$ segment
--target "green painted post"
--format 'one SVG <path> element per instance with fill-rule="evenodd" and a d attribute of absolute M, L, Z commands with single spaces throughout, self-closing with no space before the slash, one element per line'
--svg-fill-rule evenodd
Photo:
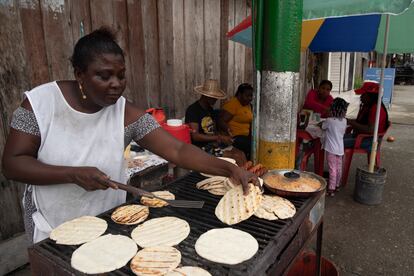
<path fill-rule="evenodd" d="M 263 0 L 263 23 L 261 55 L 255 55 L 261 57 L 261 76 L 259 122 L 259 138 L 258 161 L 269 168 L 288 169 L 293 169 L 295 160 L 296 124 L 297 120 L 300 55 L 300 46 L 302 19 L 303 0 Z"/>
<path fill-rule="evenodd" d="M 263 30 L 263 1 L 265 0 L 253 0 L 253 29 L 254 41 L 253 45 L 255 57 L 255 64 L 256 70 L 261 70 L 262 66 L 262 52 Z"/>
<path fill-rule="evenodd" d="M 298 73 L 300 64 L 300 47 L 303 5 L 303 0 L 288 0 L 274 1 L 270 0 L 264 2 L 263 23 L 262 70 L 281 72 L 289 71 Z"/>

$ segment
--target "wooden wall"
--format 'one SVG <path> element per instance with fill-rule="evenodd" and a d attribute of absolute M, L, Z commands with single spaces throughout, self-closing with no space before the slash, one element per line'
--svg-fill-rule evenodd
<path fill-rule="evenodd" d="M 0 109 L 0 155 L 2 152 L 12 112 L 20 102 L 24 91 L 51 80 L 72 79 L 73 75 L 69 60 L 74 44 L 81 37 L 82 25 L 85 34 L 103 25 L 113 28 L 117 33 L 118 41 L 126 54 L 128 87 L 125 92 L 126 97 L 143 108 L 160 106 L 166 108 L 168 117 L 182 117 L 187 106 L 197 99 L 197 95 L 193 93 L 193 87 L 210 78 L 218 79 L 229 95 L 233 94 L 238 84 L 245 82 L 252 82 L 252 50 L 229 41 L 225 37 L 226 32 L 250 14 L 251 0 L 0 0 Z M 6 180 L 0 174 L 0 221 L 5 222 L 0 224 L 0 240 L 4 240 L 23 230 L 20 203 L 23 186 Z"/>
<path fill-rule="evenodd" d="M 21 17 L 17 7 L 12 3 L 6 7 L 0 9 L 0 86 L 0 154 L 2 154 L 6 136 L 8 133 L 8 125 L 14 109 L 18 105 L 21 100 L 21 92 L 29 86 L 27 66 L 24 50 L 24 46 L 20 21 Z M 0 174 L 0 240 L 6 239 L 19 232 L 23 231 L 23 224 L 20 205 L 23 186 L 6 180 L 2 174 Z"/>

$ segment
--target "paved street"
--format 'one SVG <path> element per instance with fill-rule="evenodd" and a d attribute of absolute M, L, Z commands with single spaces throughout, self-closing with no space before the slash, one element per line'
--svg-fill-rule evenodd
<path fill-rule="evenodd" d="M 323 254 L 334 262 L 340 270 L 340 275 L 414 275 L 414 245 L 413 241 L 414 233 L 414 187 L 413 183 L 414 175 L 414 86 L 396 86 L 394 94 L 393 105 L 391 109 L 390 116 L 393 125 L 387 136 L 391 135 L 395 137 L 395 142 L 391 143 L 384 141 L 382 148 L 382 165 L 387 171 L 387 181 L 383 196 L 383 203 L 378 206 L 366 206 L 353 201 L 352 196 L 354 185 L 356 168 L 367 163 L 365 155 L 355 155 L 349 177 L 348 186 L 334 197 L 327 199 L 325 219 L 325 225 Z M 348 92 L 347 99 L 354 98 L 353 92 Z M 353 105 L 358 104 L 357 100 Z"/>

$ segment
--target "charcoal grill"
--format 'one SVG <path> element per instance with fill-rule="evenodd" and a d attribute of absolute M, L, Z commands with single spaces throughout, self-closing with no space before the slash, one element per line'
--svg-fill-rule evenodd
<path fill-rule="evenodd" d="M 324 197 L 322 193 L 316 195 L 310 198 L 288 198 L 297 207 L 297 213 L 292 219 L 284 220 L 269 221 L 253 217 L 232 227 L 249 233 L 256 238 L 259 244 L 259 250 L 255 256 L 246 262 L 236 265 L 224 265 L 207 261 L 196 254 L 194 246 L 199 236 L 209 230 L 215 228 L 229 227 L 217 219 L 214 214 L 215 208 L 221 197 L 210 194 L 206 191 L 196 189 L 195 184 L 205 178 L 197 173 L 190 173 L 167 186 L 168 190 L 175 194 L 177 199 L 205 200 L 204 209 L 188 209 L 167 207 L 161 208 L 151 208 L 149 219 L 164 216 L 174 216 L 184 219 L 190 224 L 191 230 L 190 235 L 177 246 L 182 255 L 182 265 L 197 266 L 204 268 L 214 275 L 282 275 L 312 236 L 318 230 L 317 254 L 320 253 L 322 234 L 322 219 L 324 204 Z M 70 261 L 73 252 L 78 246 L 71 246 L 57 245 L 54 241 L 47 239 L 29 248 L 32 275 L 70 275 L 82 274 L 71 268 Z M 130 236 L 131 231 L 137 226 L 119 225 L 113 222 L 110 217 L 112 209 L 98 216 L 108 222 L 107 233 Z M 133 275 L 128 265 L 108 275 Z"/>

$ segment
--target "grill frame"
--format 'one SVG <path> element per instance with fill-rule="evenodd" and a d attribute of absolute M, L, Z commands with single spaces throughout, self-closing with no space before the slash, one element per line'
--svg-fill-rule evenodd
<path fill-rule="evenodd" d="M 169 184 L 164 188 L 175 194 L 177 199 L 204 200 L 205 204 L 203 209 L 190 209 L 166 207 L 160 208 L 151 208 L 148 219 L 165 216 L 175 216 L 186 220 L 190 225 L 191 231 L 188 237 L 176 247 L 182 254 L 181 265 L 190 265 L 202 267 L 207 270 L 213 275 L 266 275 L 268 271 L 273 271 L 276 264 L 286 268 L 292 260 L 282 262 L 284 253 L 295 236 L 298 236 L 299 228 L 305 224 L 310 212 L 323 194 L 322 192 L 310 198 L 288 198 L 298 208 L 294 218 L 286 220 L 269 221 L 253 217 L 236 225 L 228 226 L 217 219 L 214 214 L 214 210 L 221 197 L 213 195 L 203 190 L 198 190 L 194 185 L 199 181 L 206 178 L 197 173 L 190 173 Z M 212 228 L 232 227 L 249 233 L 256 238 L 259 244 L 259 250 L 253 258 L 240 264 L 231 266 L 210 262 L 197 255 L 194 246 L 197 239 L 201 234 Z M 57 245 L 54 241 L 47 239 L 29 248 L 29 254 L 32 266 L 33 275 L 39 274 L 56 275 L 80 275 L 83 274 L 71 268 L 70 263 L 71 255 L 78 246 Z M 108 221 L 108 228 L 105 234 L 120 234 L 128 236 L 136 226 L 119 225 L 113 222 L 110 217 L 113 209 L 105 212 L 98 216 Z M 109 275 L 134 275 L 130 269 L 128 263 L 125 267 L 107 274 Z M 307 229 L 303 238 L 308 239 L 311 235 L 311 229 Z M 135 203 L 137 201 L 131 201 L 126 204 Z M 278 271 L 285 270 L 279 268 Z"/>

